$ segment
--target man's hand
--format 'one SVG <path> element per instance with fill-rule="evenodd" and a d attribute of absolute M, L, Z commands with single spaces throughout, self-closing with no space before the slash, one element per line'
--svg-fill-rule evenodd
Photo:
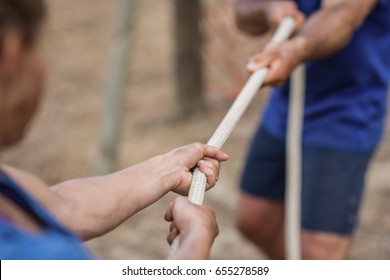
<path fill-rule="evenodd" d="M 256 0 L 237 0 L 235 8 L 236 16 L 236 21 L 238 28 L 247 33 L 253 35 L 260 35 L 270 30 L 276 29 L 285 17 L 289 16 L 295 19 L 296 23 L 296 31 L 300 29 L 304 22 L 305 18 L 304 14 L 299 11 L 295 2 L 286 0 L 282 1 Z"/>
<path fill-rule="evenodd" d="M 264 85 L 278 86 L 284 82 L 298 64 L 305 61 L 321 59 L 333 54 L 347 45 L 358 27 L 362 24 L 369 13 L 375 6 L 378 0 L 323 0 L 321 8 L 307 19 L 304 24 L 295 37 L 285 42 L 277 44 L 269 44 L 264 51 L 252 57 L 248 63 L 247 68 L 250 73 L 262 67 L 269 67 L 270 70 L 266 79 Z M 249 3 L 264 3 L 262 10 L 267 12 L 270 21 L 278 22 L 286 14 L 285 10 L 292 9 L 286 4 L 282 4 L 283 1 L 238 0 Z M 249 14 L 245 20 L 250 24 L 256 26 L 256 14 Z M 280 9 L 285 11 L 272 11 L 272 5 L 280 5 Z"/>
<path fill-rule="evenodd" d="M 299 11 L 296 3 L 292 1 L 266 1 L 264 7 L 267 20 L 269 26 L 271 30 L 275 30 L 280 24 L 285 17 L 289 16 L 293 18 L 296 22 L 295 31 L 299 30 L 303 24 L 305 19 L 305 15 Z"/>
<path fill-rule="evenodd" d="M 171 258 L 176 259 L 208 259 L 210 248 L 215 238 L 219 232 L 214 212 L 210 208 L 200 205 L 195 205 L 183 197 L 179 197 L 175 201 L 171 203 L 165 214 L 165 220 L 171 223 L 167 239 L 169 244 L 172 244 L 173 240 L 180 234 L 180 242 L 178 250 Z"/>
<path fill-rule="evenodd" d="M 302 60 L 302 56 L 304 55 L 302 47 L 294 41 L 292 42 L 274 44 L 272 43 L 267 46 L 264 51 L 252 57 L 247 66 L 247 70 L 251 73 L 260 68 L 264 67 L 268 67 L 269 71 L 265 81 L 264 80 L 264 85 L 275 86 L 280 86 L 289 76 L 294 69 Z M 295 31 L 298 31 L 302 26 L 304 24 L 305 18 L 304 14 L 298 10 L 296 3 L 292 1 L 270 1 L 248 0 L 238 0 L 237 5 L 237 10 L 240 10 L 240 4 L 241 6 L 241 11 L 248 11 L 246 14 L 242 12 L 243 21 L 246 19 L 250 24 L 255 24 L 257 19 L 261 18 L 262 14 L 265 19 L 269 29 L 276 29 L 285 17 L 289 16 L 294 18 L 296 23 L 295 27 Z M 254 12 L 257 8 L 258 13 L 254 13 Z"/>
<path fill-rule="evenodd" d="M 275 44 L 271 44 L 266 47 L 264 51 L 252 57 L 249 61 L 247 68 L 248 72 L 251 73 L 260 68 L 264 67 L 268 67 L 269 71 L 263 85 L 274 86 L 281 86 L 290 75 L 295 68 L 302 60 L 304 53 L 304 48 L 299 47 L 299 40 L 293 40 Z"/>
<path fill-rule="evenodd" d="M 178 170 L 175 173 L 175 178 L 173 182 L 173 191 L 177 193 L 187 195 L 192 178 L 192 169 L 197 166 L 207 177 L 207 184 L 206 189 L 208 189 L 215 185 L 219 177 L 220 162 L 228 160 L 228 156 L 218 149 L 201 143 L 194 143 L 174 150 L 167 154 L 166 155 L 172 170 Z"/>

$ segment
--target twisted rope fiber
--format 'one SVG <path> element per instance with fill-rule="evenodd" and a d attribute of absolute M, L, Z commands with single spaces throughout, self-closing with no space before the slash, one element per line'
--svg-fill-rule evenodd
<path fill-rule="evenodd" d="M 251 101 L 263 83 L 268 73 L 268 68 L 262 68 L 257 70 L 251 75 L 236 99 L 231 107 L 207 144 L 220 149 L 227 139 L 249 105 Z M 193 173 L 193 177 L 189 191 L 188 199 L 195 204 L 202 205 L 207 181 L 206 175 L 196 168 Z M 294 19 L 290 17 L 286 17 L 281 23 L 270 41 L 273 43 L 277 43 L 288 39 L 291 35 L 295 27 L 295 23 Z M 171 246 L 169 253 L 170 256 L 177 251 L 179 244 L 179 240 L 180 236 L 176 237 Z"/>

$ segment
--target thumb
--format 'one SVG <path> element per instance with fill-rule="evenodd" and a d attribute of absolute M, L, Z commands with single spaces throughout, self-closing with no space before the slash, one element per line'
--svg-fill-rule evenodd
<path fill-rule="evenodd" d="M 249 62 L 246 67 L 249 72 L 251 73 L 261 68 L 265 67 L 269 67 L 272 62 L 275 58 L 275 55 L 268 53 L 260 53 L 250 58 Z"/>

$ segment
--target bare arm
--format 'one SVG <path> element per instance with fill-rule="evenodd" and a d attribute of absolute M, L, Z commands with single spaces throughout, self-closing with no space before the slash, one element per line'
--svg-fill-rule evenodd
<path fill-rule="evenodd" d="M 170 169 L 165 167 L 169 159 L 163 155 L 148 160 L 142 163 L 110 175 L 98 177 L 70 180 L 57 185 L 52 188 L 56 194 L 60 196 L 67 205 L 68 212 L 59 217 L 66 226 L 74 231 L 84 240 L 87 240 L 105 234 L 142 209 L 153 203 L 173 189 L 174 182 L 172 180 L 178 170 L 174 168 Z"/>
<path fill-rule="evenodd" d="M 279 85 L 284 82 L 298 64 L 304 61 L 320 59 L 330 55 L 336 52 L 348 44 L 354 33 L 363 22 L 378 0 L 324 0 L 322 8 L 308 19 L 296 36 L 288 41 L 278 44 L 268 46 L 265 51 L 251 58 L 248 68 L 250 72 L 262 67 L 267 66 L 271 69 L 265 82 L 267 85 Z"/>
<path fill-rule="evenodd" d="M 218 178 L 219 162 L 226 160 L 227 156 L 215 148 L 197 143 L 177 149 L 121 171 L 110 175 L 98 177 L 71 180 L 57 185 L 50 189 L 42 182 L 31 175 L 9 167 L 3 169 L 50 211 L 67 227 L 79 235 L 84 241 L 109 232 L 137 212 L 156 201 L 170 191 L 174 191 L 183 194 L 187 193 L 192 177 L 191 168 L 197 165 L 208 176 L 208 187 L 213 186 Z"/>
<path fill-rule="evenodd" d="M 297 48 L 301 48 L 301 60 L 309 60 L 320 59 L 336 52 L 348 44 L 354 33 L 361 25 L 378 0 L 324 0 L 322 8 L 316 13 L 310 17 L 296 37 L 292 39 L 292 44 L 296 44 Z"/>

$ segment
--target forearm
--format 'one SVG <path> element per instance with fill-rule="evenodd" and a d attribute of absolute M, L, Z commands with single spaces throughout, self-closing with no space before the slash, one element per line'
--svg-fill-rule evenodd
<path fill-rule="evenodd" d="M 279 86 L 283 84 L 297 66 L 302 62 L 320 59 L 330 56 L 339 51 L 349 43 L 354 33 L 364 21 L 377 2 L 379 0 L 322 0 L 322 5 L 320 9 L 309 17 L 302 26 L 299 16 L 295 17 L 298 23 L 298 32 L 294 37 L 286 41 L 278 43 L 272 43 L 267 46 L 264 51 L 252 57 L 247 66 L 248 71 L 252 72 L 263 67 L 268 67 L 269 71 L 263 85 Z M 287 15 L 284 13 L 282 19 Z"/>
<path fill-rule="evenodd" d="M 361 5 L 353 5 L 340 1 L 341 3 L 337 5 L 333 5 L 328 7 L 324 7 L 310 17 L 296 36 L 292 39 L 290 41 L 296 50 L 296 55 L 298 56 L 300 61 L 307 61 L 321 59 L 335 53 L 347 45 L 350 41 L 354 33 L 359 27 L 366 16 L 373 6 L 375 1 L 369 0 L 367 4 Z"/>
<path fill-rule="evenodd" d="M 64 201 L 68 205 L 66 214 L 60 218 L 64 224 L 79 235 L 84 241 L 104 234 L 112 230 L 134 214 L 156 201 L 170 191 L 172 174 L 178 171 L 169 168 L 164 155 L 147 160 L 147 161 L 116 173 L 105 176 L 82 179 L 78 179 L 65 182 L 53 187 L 53 189 Z"/>

